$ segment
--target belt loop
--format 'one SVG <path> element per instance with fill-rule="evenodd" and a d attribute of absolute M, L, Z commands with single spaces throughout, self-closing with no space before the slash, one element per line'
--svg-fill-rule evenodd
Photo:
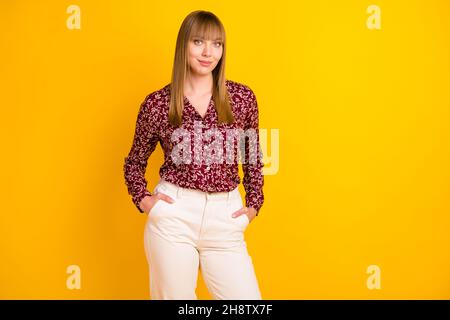
<path fill-rule="evenodd" d="M 181 198 L 182 192 L 182 188 L 181 187 L 177 187 L 177 198 Z"/>
<path fill-rule="evenodd" d="M 227 202 L 229 202 L 230 201 L 231 193 L 233 191 L 229 191 L 227 194 Z"/>

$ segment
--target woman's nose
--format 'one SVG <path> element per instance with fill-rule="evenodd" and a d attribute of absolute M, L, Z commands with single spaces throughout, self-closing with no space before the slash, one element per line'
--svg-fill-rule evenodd
<path fill-rule="evenodd" d="M 211 53 L 211 44 L 207 43 L 206 43 L 203 49 L 203 54 L 209 56 Z"/>

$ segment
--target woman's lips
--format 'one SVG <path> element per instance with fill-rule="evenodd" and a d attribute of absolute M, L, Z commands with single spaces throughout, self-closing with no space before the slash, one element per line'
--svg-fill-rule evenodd
<path fill-rule="evenodd" d="M 208 66 L 213 62 L 211 62 L 206 61 L 198 60 L 202 66 Z"/>

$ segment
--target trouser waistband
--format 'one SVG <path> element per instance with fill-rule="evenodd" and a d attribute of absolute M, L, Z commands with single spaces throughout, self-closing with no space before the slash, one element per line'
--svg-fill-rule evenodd
<path fill-rule="evenodd" d="M 224 200 L 235 199 L 241 197 L 239 192 L 238 187 L 230 191 L 220 192 L 206 192 L 196 189 L 184 188 L 160 178 L 160 180 L 154 189 L 156 193 L 158 191 L 164 192 L 164 190 L 167 190 L 178 197 L 185 196 L 204 198 L 214 200 Z"/>

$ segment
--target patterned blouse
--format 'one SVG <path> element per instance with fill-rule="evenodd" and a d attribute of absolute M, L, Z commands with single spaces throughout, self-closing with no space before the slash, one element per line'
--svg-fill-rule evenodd
<path fill-rule="evenodd" d="M 168 116 L 170 97 L 170 84 L 147 95 L 140 107 L 137 118 L 133 143 L 123 167 L 126 185 L 133 202 L 139 211 L 143 213 L 139 206 L 140 201 L 147 195 L 153 195 L 147 189 L 147 182 L 145 176 L 148 159 L 159 141 L 164 153 L 164 162 L 159 171 L 160 178 L 184 188 L 197 189 L 206 192 L 228 192 L 237 187 L 241 181 L 238 170 L 238 160 L 240 158 L 244 175 L 243 184 L 246 193 L 245 198 L 246 206 L 255 208 L 258 214 L 264 200 L 263 188 L 264 180 L 262 172 L 263 162 L 259 139 L 259 121 L 258 106 L 255 94 L 248 86 L 226 79 L 226 85 L 231 101 L 232 110 L 235 120 L 232 124 L 218 124 L 218 116 L 214 106 L 214 101 L 211 97 L 205 116 L 203 118 L 185 96 L 182 116 L 182 129 L 189 134 L 194 134 L 194 128 L 203 128 L 201 132 L 205 132 L 209 129 L 223 134 L 226 141 L 226 133 L 230 129 L 257 132 L 253 137 L 254 147 L 250 148 L 250 137 L 244 138 L 245 146 L 245 153 L 243 149 L 243 142 L 238 146 L 239 139 L 234 140 L 234 161 L 225 160 L 221 161 L 190 161 L 177 162 L 172 155 L 175 146 L 173 134 L 177 128 L 169 123 Z M 237 157 L 238 149 L 244 153 L 244 158 Z M 195 147 L 190 149 L 190 155 L 194 155 Z M 221 141 L 215 139 L 205 139 L 214 141 Z M 252 155 L 255 160 L 249 161 Z M 223 156 L 226 151 L 224 146 Z M 206 140 L 202 138 L 203 144 Z"/>

